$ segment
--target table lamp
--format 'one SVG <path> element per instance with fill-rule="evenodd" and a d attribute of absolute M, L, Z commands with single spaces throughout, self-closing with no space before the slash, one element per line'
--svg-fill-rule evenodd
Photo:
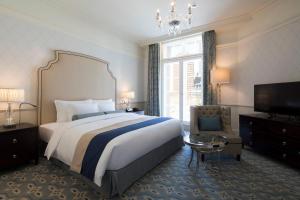
<path fill-rule="evenodd" d="M 216 84 L 217 88 L 217 96 L 218 104 L 222 103 L 221 102 L 221 86 L 224 84 L 230 83 L 230 73 L 229 69 L 225 68 L 215 68 L 211 70 L 211 82 L 212 84 Z"/>
<path fill-rule="evenodd" d="M 124 101 L 124 102 L 127 106 L 126 110 L 129 111 L 133 110 L 132 109 L 130 106 L 130 100 L 134 99 L 135 97 L 135 92 L 133 91 L 129 91 L 124 93 L 123 92 L 123 96 L 122 94 Z"/>
<path fill-rule="evenodd" d="M 0 89 L 0 102 L 4 102 L 8 104 L 8 106 L 6 112 L 6 120 L 3 126 L 5 128 L 12 128 L 16 126 L 16 124 L 13 119 L 12 114 L 12 106 L 10 106 L 14 103 L 20 103 L 24 101 L 24 90 L 22 89 L 12 89 L 2 88 L 4 89 Z"/>

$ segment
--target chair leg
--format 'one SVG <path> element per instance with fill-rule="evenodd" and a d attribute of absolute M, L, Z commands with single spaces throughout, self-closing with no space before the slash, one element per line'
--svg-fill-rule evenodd
<path fill-rule="evenodd" d="M 194 151 L 191 147 L 191 155 L 190 160 L 188 166 L 189 168 L 191 164 L 193 160 L 194 155 L 193 157 L 194 153 Z"/>
<path fill-rule="evenodd" d="M 239 161 L 241 160 L 241 155 L 239 154 L 236 155 L 236 160 Z"/>
<path fill-rule="evenodd" d="M 205 160 L 205 154 L 201 154 L 201 161 L 204 162 Z"/>

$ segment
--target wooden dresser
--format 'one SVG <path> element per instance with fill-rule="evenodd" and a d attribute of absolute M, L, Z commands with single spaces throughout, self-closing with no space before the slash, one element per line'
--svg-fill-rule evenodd
<path fill-rule="evenodd" d="M 260 152 L 273 157 L 296 167 L 300 167 L 300 123 L 294 121 L 275 119 L 270 119 L 266 117 L 259 115 L 240 115 L 239 119 L 240 135 L 242 139 L 243 144 L 252 147 L 255 151 Z"/>
<path fill-rule="evenodd" d="M 14 128 L 7 129 L 0 126 L 0 169 L 8 168 L 14 166 L 34 160 L 36 165 L 38 162 L 38 126 L 26 123 L 21 123 L 23 124 L 18 125 Z"/>

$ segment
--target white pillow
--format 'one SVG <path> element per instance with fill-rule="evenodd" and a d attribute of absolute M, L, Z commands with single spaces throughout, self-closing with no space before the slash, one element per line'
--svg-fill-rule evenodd
<path fill-rule="evenodd" d="M 92 103 L 92 100 L 88 99 L 90 100 L 75 101 L 71 101 L 57 100 L 54 101 L 56 109 L 57 115 L 57 122 L 64 122 L 68 120 L 68 108 L 70 104 L 74 104 L 87 103 Z"/>
<path fill-rule="evenodd" d="M 93 99 L 90 101 L 97 103 L 104 103 L 113 102 L 113 100 L 111 99 Z"/>
<path fill-rule="evenodd" d="M 73 115 L 77 115 L 90 113 L 94 113 L 99 112 L 98 108 L 98 104 L 96 103 L 91 103 L 87 102 L 89 103 L 82 103 L 74 104 L 70 104 L 69 107 L 67 115 L 67 121 L 72 121 L 72 119 Z"/>
<path fill-rule="evenodd" d="M 96 103 L 97 103 L 99 112 L 115 111 L 115 102 L 111 99 L 107 99 L 109 100 L 91 100 Z"/>

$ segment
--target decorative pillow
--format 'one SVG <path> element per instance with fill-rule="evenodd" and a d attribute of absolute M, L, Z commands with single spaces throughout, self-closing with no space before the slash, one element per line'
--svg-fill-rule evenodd
<path fill-rule="evenodd" d="M 92 103 L 92 100 L 88 99 L 90 100 L 75 101 L 71 101 L 57 100 L 54 101 L 56 109 L 57 115 L 57 122 L 64 122 L 68 120 L 68 113 L 69 105 L 73 104 L 88 103 Z"/>
<path fill-rule="evenodd" d="M 95 103 L 79 103 L 77 104 L 70 104 L 68 110 L 67 117 L 67 121 L 72 121 L 72 117 L 75 115 L 78 115 L 90 113 L 94 113 L 99 112 L 98 107 L 99 106 Z"/>
<path fill-rule="evenodd" d="M 103 112 L 96 112 L 94 113 L 79 114 L 77 114 L 72 116 L 72 121 L 73 121 L 86 118 L 91 117 L 103 115 L 105 115 L 105 113 Z"/>
<path fill-rule="evenodd" d="M 220 116 L 217 116 L 213 117 L 202 117 L 198 118 L 198 126 L 201 132 L 202 131 L 221 131 L 222 129 L 221 120 Z"/>
<path fill-rule="evenodd" d="M 117 110 L 113 111 L 109 111 L 103 112 L 106 114 L 120 113 L 124 113 L 126 111 L 122 110 Z"/>

